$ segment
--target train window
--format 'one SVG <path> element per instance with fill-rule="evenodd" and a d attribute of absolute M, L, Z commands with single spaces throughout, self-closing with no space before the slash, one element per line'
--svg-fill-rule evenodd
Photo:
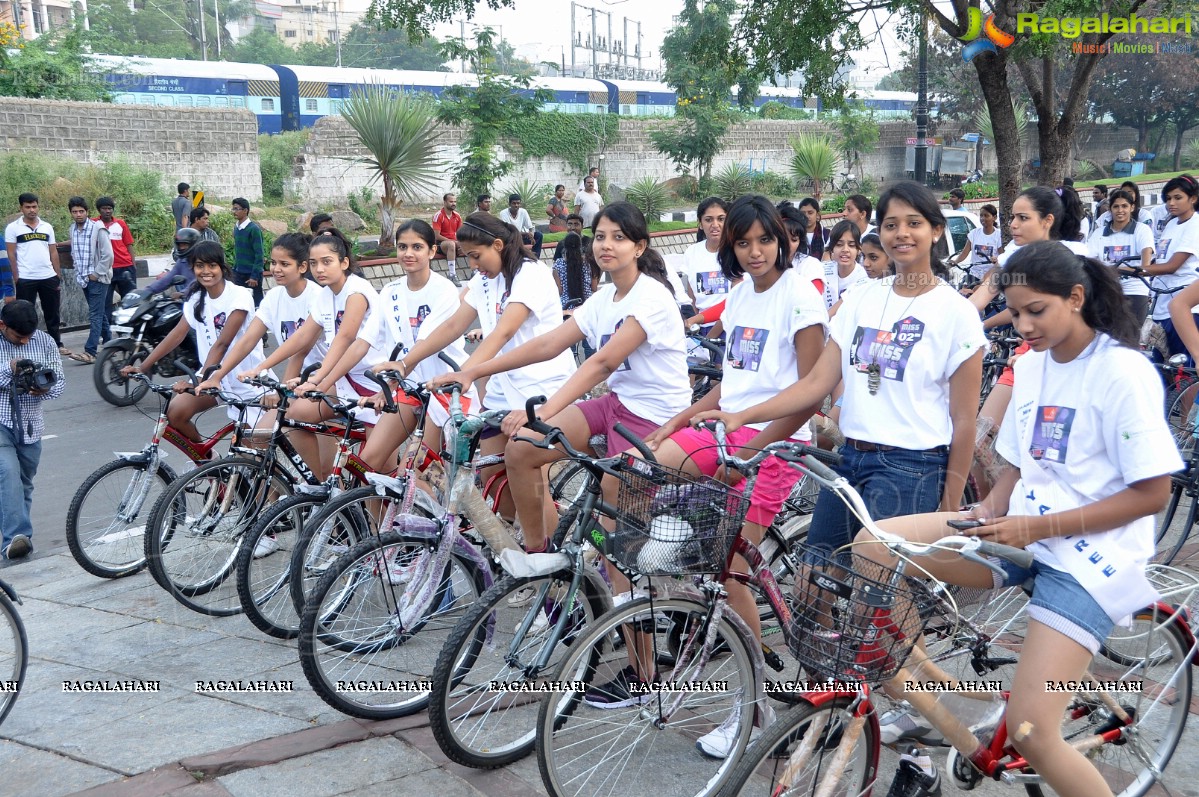
<path fill-rule="evenodd" d="M 176 98 L 176 104 L 181 107 L 193 107 L 193 98 L 189 95 L 181 95 Z"/>
<path fill-rule="evenodd" d="M 224 96 L 214 96 L 213 99 L 213 107 L 229 107 L 229 99 Z"/>
<path fill-rule="evenodd" d="M 318 106 L 317 99 L 310 98 L 306 100 L 305 107 L 305 111 L 314 113 L 317 112 Z"/>
<path fill-rule="evenodd" d="M 208 96 L 196 96 L 196 107 L 210 107 L 212 103 L 212 98 Z"/>
<path fill-rule="evenodd" d="M 229 106 L 233 108 L 246 108 L 245 98 L 241 96 L 229 96 Z"/>
<path fill-rule="evenodd" d="M 275 107 L 274 98 L 261 98 L 261 111 L 274 111 Z"/>

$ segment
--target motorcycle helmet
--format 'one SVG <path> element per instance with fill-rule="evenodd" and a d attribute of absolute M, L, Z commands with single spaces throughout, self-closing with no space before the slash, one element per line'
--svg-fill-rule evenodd
<path fill-rule="evenodd" d="M 189 227 L 184 227 L 179 229 L 175 232 L 174 241 L 175 245 L 172 254 L 173 258 L 177 260 L 183 258 L 192 247 L 201 240 L 201 233 L 198 231 Z"/>

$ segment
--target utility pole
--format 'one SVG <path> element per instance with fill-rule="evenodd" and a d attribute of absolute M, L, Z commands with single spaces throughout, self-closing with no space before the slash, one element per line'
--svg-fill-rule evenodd
<path fill-rule="evenodd" d="M 221 28 L 219 14 L 219 8 L 218 4 L 219 0 L 213 0 L 214 13 L 214 17 L 216 28 L 216 33 L 217 37 L 216 42 L 217 59 L 221 60 L 222 56 L 221 33 Z"/>
<path fill-rule="evenodd" d="M 572 0 L 571 5 L 571 29 L 570 36 L 572 52 L 571 61 L 571 69 L 570 76 L 575 78 L 576 58 L 575 50 L 576 46 L 576 30 L 575 19 L 576 3 Z M 564 68 L 565 63 L 563 59 Z"/>
<path fill-rule="evenodd" d="M 927 138 L 928 128 L 927 77 L 927 37 L 925 16 L 922 11 L 919 23 L 919 41 L 917 75 L 918 82 L 916 112 L 916 144 L 914 154 L 914 164 L 915 180 L 922 185 L 926 183 L 927 173 Z"/>
<path fill-rule="evenodd" d="M 334 21 L 336 46 L 336 66 L 340 68 L 342 65 L 342 42 L 340 34 L 339 15 L 339 0 L 333 0 Z"/>
<path fill-rule="evenodd" d="M 607 13 L 608 31 L 608 35 L 605 42 L 605 46 L 608 56 L 608 63 L 610 67 L 613 60 L 612 51 L 613 47 L 612 36 L 612 16 L 610 12 Z"/>
<path fill-rule="evenodd" d="M 641 22 L 637 21 L 637 35 L 636 56 L 638 76 L 638 79 L 642 79 L 641 60 L 642 56 L 641 45 L 642 36 L 641 29 Z"/>
<path fill-rule="evenodd" d="M 465 22 L 460 20 L 460 41 L 463 55 L 460 72 L 465 74 L 466 70 L 466 62 L 465 39 Z"/>
<path fill-rule="evenodd" d="M 627 70 L 628 66 L 628 19 L 627 16 L 623 18 L 623 41 L 622 45 L 623 57 L 623 65 Z"/>
<path fill-rule="evenodd" d="M 592 78 L 598 78 L 597 58 L 596 54 L 597 40 L 596 15 L 596 9 L 591 8 L 591 24 L 592 30 L 590 43 L 591 49 Z"/>
<path fill-rule="evenodd" d="M 204 18 L 203 4 L 202 0 L 197 0 L 199 33 L 200 39 L 202 60 L 207 62 L 207 49 L 205 29 Z"/>

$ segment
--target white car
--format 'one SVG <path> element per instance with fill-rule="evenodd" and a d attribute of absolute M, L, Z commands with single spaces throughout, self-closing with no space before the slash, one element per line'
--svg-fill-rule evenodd
<path fill-rule="evenodd" d="M 947 223 L 946 233 L 934 247 L 933 251 L 935 255 L 948 265 L 968 244 L 967 236 L 973 230 L 982 226 L 980 219 L 976 214 L 963 210 L 941 209 Z M 968 262 L 963 262 L 962 266 L 950 268 L 955 285 L 968 273 Z"/>

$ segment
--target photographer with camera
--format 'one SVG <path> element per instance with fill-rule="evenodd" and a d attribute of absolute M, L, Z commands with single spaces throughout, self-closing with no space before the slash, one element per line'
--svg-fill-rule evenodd
<path fill-rule="evenodd" d="M 34 305 L 28 301 L 18 300 L 4 305 L 0 311 L 0 528 L 3 556 L 9 561 L 26 557 L 33 549 L 31 538 L 33 532 L 30 515 L 34 480 L 41 456 L 41 438 L 44 430 L 43 401 L 60 397 L 65 387 L 61 358 L 56 342 L 47 334 L 37 329 L 38 317 Z"/>

